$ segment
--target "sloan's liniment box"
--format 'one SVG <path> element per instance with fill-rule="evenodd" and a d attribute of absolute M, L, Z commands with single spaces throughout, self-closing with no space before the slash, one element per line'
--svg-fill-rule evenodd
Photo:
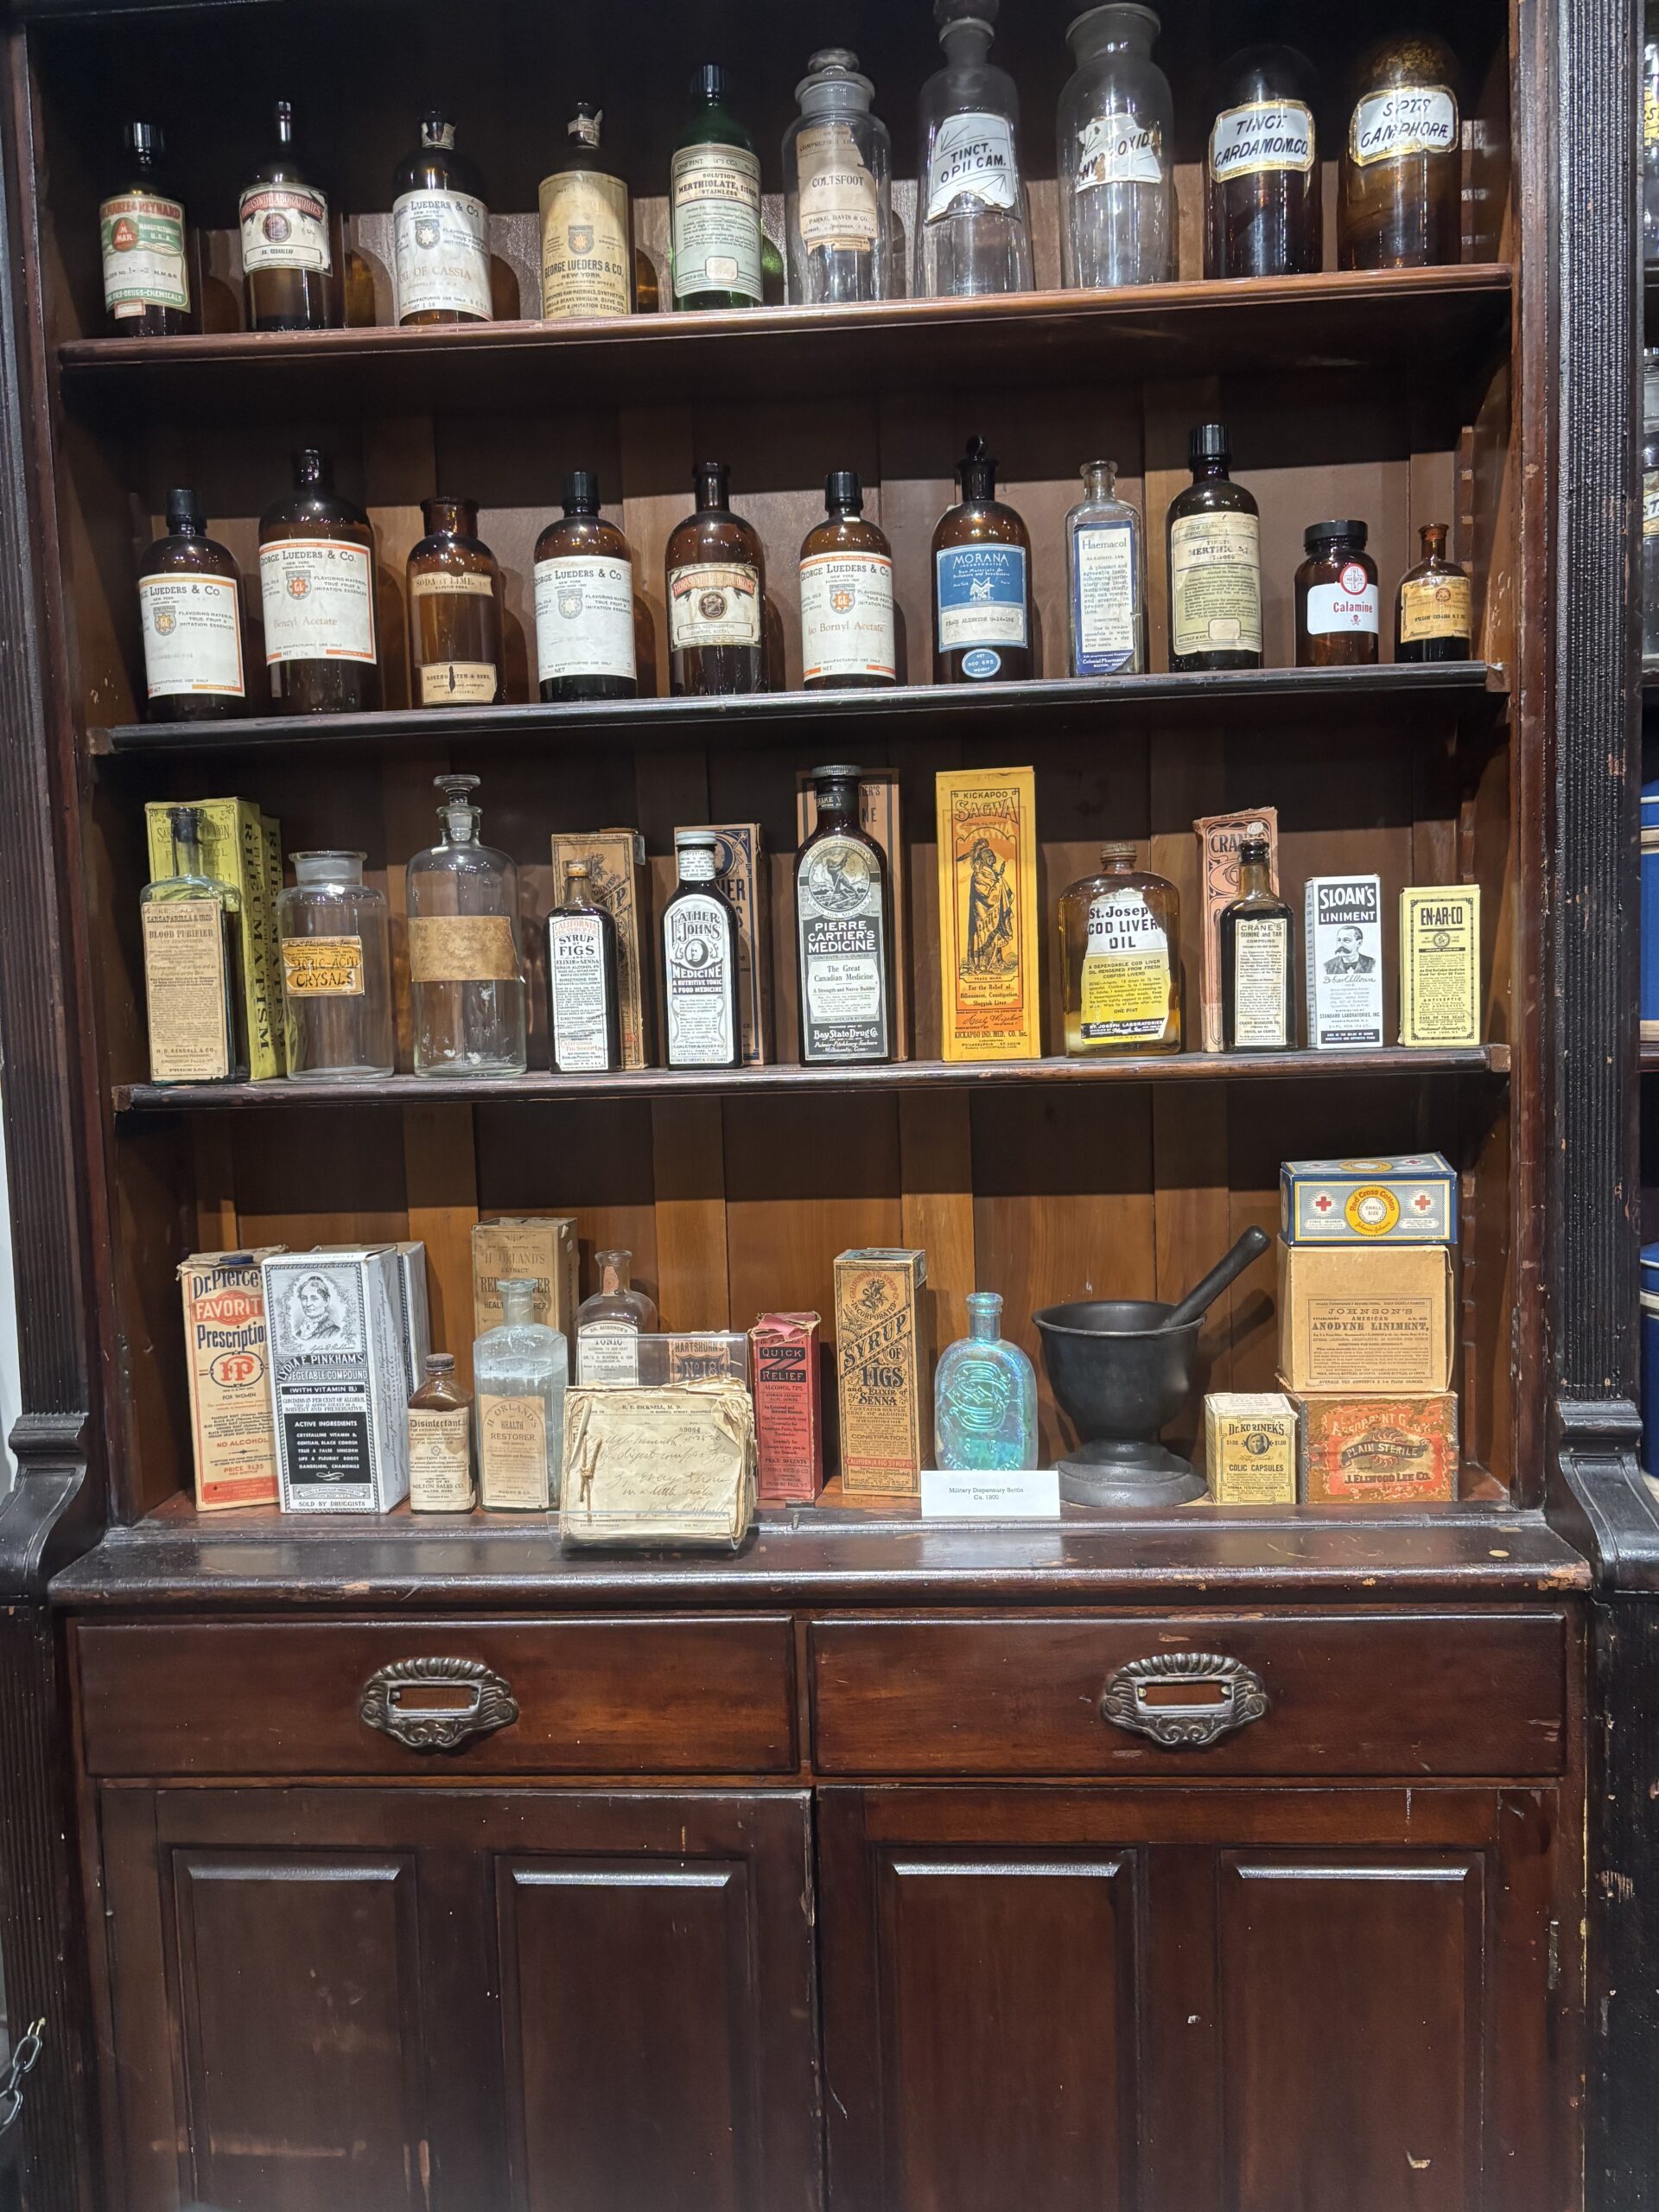
<path fill-rule="evenodd" d="M 923 1251 L 865 1249 L 843 1252 L 835 1262 L 836 1344 L 842 1478 L 848 1493 L 918 1495 L 922 1459 L 922 1406 L 927 1370 L 921 1305 L 926 1262 Z"/>
<path fill-rule="evenodd" d="M 281 1503 L 288 1511 L 387 1511 L 407 1494 L 406 1376 L 399 1253 L 391 1245 L 278 1255 L 262 1262 Z"/>
<path fill-rule="evenodd" d="M 820 1317 L 816 1313 L 784 1313 L 763 1315 L 752 1329 L 753 1384 L 757 1443 L 759 1496 L 764 1503 L 812 1502 L 823 1483 L 823 1444 L 819 1346 Z"/>
<path fill-rule="evenodd" d="M 185 1325 L 197 1507 L 202 1512 L 278 1503 L 278 1485 L 272 1419 L 262 1262 L 283 1249 L 273 1247 L 248 1251 L 192 1255 L 179 1268 Z"/>

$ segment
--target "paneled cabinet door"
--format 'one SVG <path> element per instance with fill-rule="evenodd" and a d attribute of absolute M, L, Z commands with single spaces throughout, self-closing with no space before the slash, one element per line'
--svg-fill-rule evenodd
<path fill-rule="evenodd" d="M 327 1789 L 105 1791 L 100 1800 L 111 1992 L 108 2139 L 113 2205 L 137 2212 L 813 2212 L 822 2196 L 809 1811 L 804 1794 Z"/>
<path fill-rule="evenodd" d="M 819 1803 L 821 1927 L 831 2212 L 1001 2212 L 1018 2202 L 1058 2212 L 1525 2212 L 1571 2202 L 1573 2029 L 1558 1983 L 1560 1925 L 1577 1927 L 1577 1904 L 1557 1895 L 1556 1794 L 1469 1788 L 1323 1791 L 1287 1786 L 1276 1790 L 829 1789 Z"/>

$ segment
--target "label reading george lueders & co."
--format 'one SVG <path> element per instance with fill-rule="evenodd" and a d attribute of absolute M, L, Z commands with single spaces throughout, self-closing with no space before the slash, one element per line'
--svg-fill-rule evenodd
<path fill-rule="evenodd" d="M 376 650 L 371 556 L 365 547 L 341 540 L 308 537 L 270 542 L 260 548 L 260 575 L 267 665 L 291 660 L 340 659 L 373 664 Z"/>

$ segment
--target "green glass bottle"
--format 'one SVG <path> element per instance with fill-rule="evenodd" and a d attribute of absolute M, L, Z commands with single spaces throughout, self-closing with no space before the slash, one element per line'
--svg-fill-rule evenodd
<path fill-rule="evenodd" d="M 749 132 L 726 108 L 724 70 L 709 63 L 697 70 L 691 86 L 694 111 L 672 154 L 671 181 L 671 251 L 674 308 L 681 311 L 758 307 L 763 297 L 760 164 Z"/>

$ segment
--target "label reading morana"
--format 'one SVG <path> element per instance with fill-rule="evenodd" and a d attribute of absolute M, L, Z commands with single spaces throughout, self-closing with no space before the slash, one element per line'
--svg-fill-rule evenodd
<path fill-rule="evenodd" d="M 244 271 L 251 275 L 265 270 L 290 270 L 329 275 L 333 267 L 326 195 L 310 187 L 290 184 L 260 184 L 241 194 L 238 212 Z"/>
<path fill-rule="evenodd" d="M 1214 120 L 1209 143 L 1209 165 L 1211 179 L 1219 185 L 1238 178 L 1288 171 L 1305 175 L 1313 168 L 1315 143 L 1314 123 L 1311 110 L 1299 102 L 1253 101 L 1219 112 Z"/>
<path fill-rule="evenodd" d="M 631 312 L 632 287 L 626 185 L 619 178 L 592 171 L 572 169 L 544 178 L 539 188 L 543 318 L 548 320 L 623 316 Z"/>
<path fill-rule="evenodd" d="M 939 550 L 936 556 L 937 627 L 938 648 L 943 653 L 966 648 L 1002 645 L 1023 647 L 1028 643 L 1026 550 L 1022 546 L 1001 543 L 983 543 Z"/>
<path fill-rule="evenodd" d="M 190 299 L 185 251 L 185 211 L 179 202 L 159 195 L 129 194 L 104 201 L 99 211 L 105 302 L 107 309 L 118 321 L 137 317 L 150 306 L 189 313 Z"/>
<path fill-rule="evenodd" d="M 281 944 L 283 988 L 291 997 L 360 997 L 365 993 L 362 937 L 355 934 L 308 936 L 284 938 Z"/>
<path fill-rule="evenodd" d="M 188 695 L 242 697 L 245 693 L 238 585 L 232 581 L 200 575 L 162 575 L 141 578 L 138 588 L 148 698 Z"/>

